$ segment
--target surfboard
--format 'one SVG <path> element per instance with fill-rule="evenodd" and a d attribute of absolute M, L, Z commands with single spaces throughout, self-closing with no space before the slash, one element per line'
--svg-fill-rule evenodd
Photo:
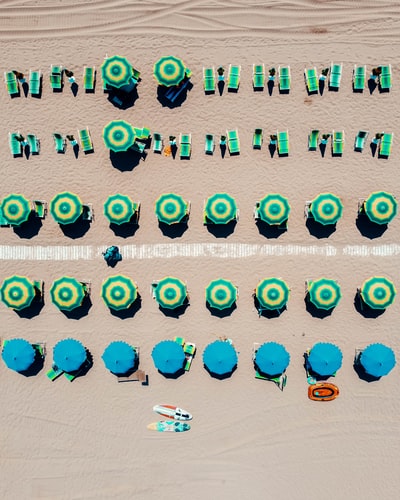
<path fill-rule="evenodd" d="M 192 419 L 192 415 L 185 410 L 172 405 L 160 404 L 162 405 L 155 405 L 152 410 L 165 417 L 174 419 L 175 420 L 186 421 Z"/>
<path fill-rule="evenodd" d="M 146 427 L 150 430 L 161 432 L 182 432 L 190 430 L 190 425 L 186 423 L 174 421 L 160 421 L 151 423 Z"/>
<path fill-rule="evenodd" d="M 317 383 L 309 386 L 308 391 L 308 396 L 311 400 L 318 401 L 331 401 L 338 397 L 339 393 L 339 389 L 336 385 L 329 383 L 323 382 L 325 383 Z"/>

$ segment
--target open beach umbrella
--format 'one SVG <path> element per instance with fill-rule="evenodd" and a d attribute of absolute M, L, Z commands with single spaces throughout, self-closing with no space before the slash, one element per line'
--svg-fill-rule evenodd
<path fill-rule="evenodd" d="M 206 288 L 206 300 L 210 306 L 210 307 L 221 310 L 232 307 L 237 299 L 237 288 L 231 281 L 220 278 L 216 280 L 211 281 Z"/>
<path fill-rule="evenodd" d="M 138 209 L 138 204 L 132 201 L 132 200 L 129 196 L 121 194 L 116 194 L 108 197 L 104 205 L 104 214 L 109 221 L 111 223 L 119 225 L 125 223 L 129 223 L 135 213 Z"/>
<path fill-rule="evenodd" d="M 375 276 L 364 281 L 360 291 L 362 300 L 370 307 L 374 309 L 385 309 L 393 303 L 397 292 L 395 286 L 388 278 Z"/>
<path fill-rule="evenodd" d="M 30 202 L 21 194 L 10 194 L 3 199 L 1 205 L 1 211 L 4 217 L 9 224 L 17 226 L 27 221 L 32 210 Z"/>
<path fill-rule="evenodd" d="M 205 218 L 216 224 L 226 224 L 233 220 L 236 220 L 237 214 L 237 206 L 234 198 L 226 193 L 217 193 L 207 199 L 205 206 Z"/>
<path fill-rule="evenodd" d="M 77 340 L 70 338 L 59 341 L 53 348 L 53 360 L 55 365 L 61 370 L 67 373 L 69 373 L 77 371 L 87 359 L 87 355 L 86 350 L 82 343 Z"/>
<path fill-rule="evenodd" d="M 133 368 L 135 364 L 137 355 L 135 350 L 132 346 L 125 342 L 121 341 L 112 341 L 106 348 L 103 353 L 102 358 L 105 365 L 108 370 L 115 374 L 125 374 Z"/>
<path fill-rule="evenodd" d="M 334 280 L 325 278 L 321 278 L 316 280 L 309 282 L 308 287 L 309 298 L 310 302 L 320 309 L 329 310 L 337 306 L 341 298 L 341 292 L 340 285 Z"/>
<path fill-rule="evenodd" d="M 285 281 L 279 278 L 266 278 L 259 282 L 256 288 L 256 296 L 261 308 L 271 310 L 278 310 L 283 308 L 289 299 L 290 290 Z"/>
<path fill-rule="evenodd" d="M 155 299 L 162 308 L 173 309 L 182 306 L 187 298 L 187 291 L 186 284 L 182 281 L 177 278 L 173 277 L 165 277 L 157 283 L 153 290 Z"/>
<path fill-rule="evenodd" d="M 102 77 L 104 82 L 112 87 L 119 88 L 125 85 L 129 84 L 133 74 L 132 66 L 126 58 L 118 55 L 114 55 L 116 56 L 109 57 L 105 59 L 101 66 Z"/>
<path fill-rule="evenodd" d="M 395 355 L 392 349 L 380 343 L 369 344 L 361 353 L 359 361 L 365 372 L 374 377 L 379 377 L 387 375 L 392 370 L 396 364 L 396 360 Z"/>
<path fill-rule="evenodd" d="M 172 193 L 165 193 L 158 198 L 155 203 L 155 213 L 159 221 L 169 225 L 179 223 L 187 216 L 189 207 L 188 203 L 179 195 Z"/>
<path fill-rule="evenodd" d="M 83 211 L 83 206 L 79 196 L 73 193 L 66 191 L 57 194 L 50 202 L 50 211 L 55 221 L 60 224 L 64 225 L 74 223 L 81 215 Z"/>
<path fill-rule="evenodd" d="M 257 349 L 254 362 L 259 372 L 271 377 L 271 376 L 280 375 L 286 370 L 290 362 L 290 356 L 284 346 L 275 342 L 268 342 L 263 344 Z"/>
<path fill-rule="evenodd" d="M 35 288 L 33 282 L 26 277 L 17 275 L 13 275 L 5 279 L 0 289 L 1 299 L 8 307 L 17 310 L 21 310 L 30 306 L 35 296 Z"/>
<path fill-rule="evenodd" d="M 115 152 L 123 152 L 128 150 L 134 145 L 136 137 L 135 133 L 134 128 L 131 124 L 123 120 L 115 120 L 110 122 L 104 127 L 103 132 L 103 139 L 106 147 L 111 150 Z"/>
<path fill-rule="evenodd" d="M 312 371 L 321 376 L 330 376 L 336 373 L 336 371 L 342 366 L 342 358 L 343 356 L 341 351 L 335 344 L 327 343 L 316 343 L 312 348 L 308 357 L 308 362 Z"/>
<path fill-rule="evenodd" d="M 110 309 L 117 310 L 121 310 L 129 308 L 136 299 L 138 295 L 137 290 L 137 285 L 128 277 L 121 275 L 115 275 L 107 278 L 102 285 L 101 295 L 105 303 Z"/>
<path fill-rule="evenodd" d="M 26 371 L 34 362 L 35 358 L 35 350 L 31 344 L 27 340 L 23 339 L 12 339 L 4 342 L 4 346 L 2 352 L 2 357 L 7 367 L 15 371 L 20 372 Z"/>
<path fill-rule="evenodd" d="M 370 195 L 364 203 L 365 212 L 368 218 L 373 222 L 377 224 L 387 224 L 396 216 L 397 212 L 397 208 L 398 204 L 396 199 L 393 195 L 386 192 L 381 191 L 371 193 Z"/>
<path fill-rule="evenodd" d="M 343 206 L 341 200 L 336 195 L 329 193 L 320 193 L 312 202 L 310 208 L 311 213 L 315 221 L 319 222 L 321 224 L 326 225 L 335 224 L 341 218 L 343 210 Z"/>
<path fill-rule="evenodd" d="M 288 219 L 290 211 L 290 206 L 287 198 L 279 194 L 274 193 L 270 193 L 265 196 L 258 204 L 257 209 L 258 217 L 263 221 L 270 225 L 277 225 L 281 224 Z"/>
<path fill-rule="evenodd" d="M 151 355 L 155 366 L 162 374 L 174 374 L 183 369 L 186 358 L 182 346 L 176 342 L 171 340 L 164 340 L 155 345 Z"/>
<path fill-rule="evenodd" d="M 162 85 L 167 87 L 179 85 L 186 76 L 186 68 L 182 60 L 176 57 L 172 56 L 166 56 L 160 58 L 154 65 L 153 70 L 154 76 L 157 81 L 159 85 Z"/>
<path fill-rule="evenodd" d="M 238 360 L 237 352 L 230 342 L 218 340 L 209 344 L 205 349 L 203 353 L 203 362 L 208 371 L 212 374 L 219 376 L 223 376 L 232 373 L 237 364 Z"/>
<path fill-rule="evenodd" d="M 54 281 L 50 290 L 50 294 L 53 304 L 57 306 L 61 310 L 71 311 L 81 305 L 85 296 L 85 285 L 71 277 L 65 276 Z"/>

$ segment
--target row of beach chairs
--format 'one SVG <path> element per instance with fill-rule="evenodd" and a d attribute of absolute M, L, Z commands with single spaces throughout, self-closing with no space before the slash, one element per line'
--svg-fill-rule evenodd
<path fill-rule="evenodd" d="M 317 151 L 318 146 L 325 145 L 327 144 L 329 139 L 331 138 L 332 144 L 332 154 L 335 156 L 340 156 L 343 154 L 345 137 L 344 131 L 333 131 L 329 134 L 323 134 L 320 138 L 320 130 L 314 129 L 309 133 L 308 140 L 308 151 Z M 384 158 L 389 158 L 391 154 L 394 135 L 394 133 L 388 133 L 382 132 L 380 133 L 376 133 L 371 142 L 378 150 L 379 157 Z M 354 151 L 359 152 L 363 151 L 369 135 L 369 131 L 365 130 L 359 130 L 354 141 Z"/>

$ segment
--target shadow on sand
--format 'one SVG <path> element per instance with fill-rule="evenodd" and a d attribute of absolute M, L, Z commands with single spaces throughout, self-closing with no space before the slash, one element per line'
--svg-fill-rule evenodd
<path fill-rule="evenodd" d="M 330 310 L 321 309 L 317 307 L 311 302 L 309 298 L 309 294 L 307 292 L 305 299 L 304 299 L 307 312 L 312 316 L 319 319 L 323 319 L 331 315 L 334 309 L 334 308 L 328 309 Z"/>
<path fill-rule="evenodd" d="M 119 318 L 120 319 L 126 319 L 133 318 L 140 309 L 142 304 L 142 300 L 139 294 L 138 294 L 136 299 L 131 305 L 131 306 L 126 309 L 121 310 L 109 309 L 111 314 L 112 315 Z"/>
<path fill-rule="evenodd" d="M 28 220 L 24 222 L 18 226 L 14 226 L 13 229 L 14 233 L 21 239 L 30 239 L 37 236 L 42 226 L 42 220 L 35 215 L 35 212 L 32 211 L 29 216 Z"/>
<path fill-rule="evenodd" d="M 187 221 L 170 225 L 160 221 L 159 220 L 158 225 L 163 235 L 172 239 L 181 237 L 188 228 L 188 225 Z"/>
<path fill-rule="evenodd" d="M 141 159 L 145 159 L 146 154 L 137 152 L 132 150 L 130 150 L 123 152 L 115 152 L 110 150 L 110 160 L 113 167 L 121 171 L 121 172 L 126 171 L 131 171 L 139 164 Z"/>
<path fill-rule="evenodd" d="M 207 229 L 211 234 L 217 238 L 226 238 L 232 234 L 234 232 L 237 222 L 236 220 L 233 220 L 226 224 L 217 224 L 210 222 L 206 224 Z"/>
<path fill-rule="evenodd" d="M 69 319 L 79 320 L 83 317 L 88 315 L 89 311 L 92 306 L 92 302 L 90 296 L 86 295 L 84 298 L 81 305 L 71 311 L 61 310 L 62 313 Z"/>
<path fill-rule="evenodd" d="M 371 221 L 368 217 L 364 211 L 363 211 L 358 214 L 356 221 L 356 226 L 360 232 L 362 236 L 367 238 L 372 239 L 378 238 L 382 236 L 388 228 L 388 224 L 378 224 Z"/>
<path fill-rule="evenodd" d="M 211 307 L 209 303 L 206 300 L 206 307 L 213 316 L 220 318 L 224 318 L 230 316 L 237 308 L 237 304 L 235 303 L 230 307 L 222 310 L 215 308 Z"/>
<path fill-rule="evenodd" d="M 336 231 L 336 224 L 330 224 L 324 225 L 316 221 L 312 217 L 308 217 L 306 221 L 306 226 L 308 229 L 310 234 L 318 239 L 328 238 L 330 236 Z"/>
<path fill-rule="evenodd" d="M 277 225 L 271 225 L 260 219 L 256 219 L 256 226 L 259 232 L 259 234 L 269 239 L 276 239 L 280 237 L 282 235 L 287 232 L 287 226 Z"/>
<path fill-rule="evenodd" d="M 384 313 L 386 309 L 376 309 L 372 308 L 365 303 L 362 298 L 360 293 L 358 292 L 357 292 L 354 299 L 354 306 L 357 311 L 358 312 L 365 318 L 372 319 L 370 318 L 374 319 L 380 316 Z"/>

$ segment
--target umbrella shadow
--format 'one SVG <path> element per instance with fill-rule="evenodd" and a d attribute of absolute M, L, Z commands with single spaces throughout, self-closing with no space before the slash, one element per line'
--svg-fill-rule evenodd
<path fill-rule="evenodd" d="M 36 350 L 34 361 L 30 367 L 26 370 L 19 372 L 22 375 L 26 377 L 31 377 L 36 376 L 43 368 L 45 359 L 43 355 L 42 357 Z"/>
<path fill-rule="evenodd" d="M 234 232 L 237 222 L 236 220 L 233 220 L 226 224 L 221 224 L 207 223 L 206 226 L 209 233 L 210 233 L 217 238 L 226 238 L 232 234 Z"/>
<path fill-rule="evenodd" d="M 362 298 L 360 293 L 357 290 L 357 292 L 354 299 L 354 306 L 357 312 L 361 314 L 364 318 L 373 319 L 375 319 L 382 315 L 386 310 L 387 309 L 376 309 L 372 308 L 364 302 Z"/>
<path fill-rule="evenodd" d="M 169 379 L 177 379 L 185 373 L 185 372 L 184 368 L 181 368 L 181 369 L 174 373 L 163 373 L 162 371 L 158 370 L 158 372 L 166 378 Z"/>
<path fill-rule="evenodd" d="M 210 376 L 219 380 L 224 380 L 231 377 L 234 372 L 236 371 L 237 367 L 237 365 L 234 366 L 232 370 L 226 373 L 222 374 L 217 374 L 213 372 L 204 364 L 205 365 L 203 365 L 206 371 L 208 372 Z"/>
<path fill-rule="evenodd" d="M 169 317 L 177 319 L 182 315 L 183 315 L 190 304 L 188 298 L 186 298 L 184 303 L 180 306 L 173 309 L 165 308 L 160 305 L 159 306 L 159 310 L 167 317 Z"/>
<path fill-rule="evenodd" d="M 269 239 L 277 239 L 283 234 L 287 232 L 287 221 L 284 222 L 284 225 L 271 225 L 260 219 L 256 219 L 256 226 L 259 232 L 259 234 Z"/>
<path fill-rule="evenodd" d="M 144 159 L 146 155 L 140 153 L 132 150 L 121 152 L 115 152 L 110 150 L 110 160 L 113 167 L 121 171 L 121 172 L 126 171 L 131 171 L 139 164 L 141 159 Z"/>
<path fill-rule="evenodd" d="M 41 297 L 35 298 L 37 297 L 35 297 L 32 302 L 29 306 L 19 311 L 15 311 L 20 318 L 27 319 L 31 319 L 39 315 L 45 304 L 43 298 Z"/>
<path fill-rule="evenodd" d="M 29 216 L 27 221 L 24 222 L 18 226 L 14 226 L 13 229 L 14 233 L 21 239 L 30 239 L 37 236 L 43 224 L 41 218 L 37 217 L 34 211 L 32 211 Z"/>
<path fill-rule="evenodd" d="M 229 316 L 237 309 L 237 305 L 235 301 L 230 307 L 222 309 L 222 310 L 215 308 L 213 308 L 206 300 L 206 307 L 213 316 L 220 318 L 224 318 Z"/>
<path fill-rule="evenodd" d="M 327 381 L 333 375 L 321 375 L 314 371 L 312 369 L 308 362 L 308 356 L 305 352 L 304 355 L 304 363 L 303 365 L 307 375 L 313 377 L 317 382 L 322 381 Z"/>
<path fill-rule="evenodd" d="M 185 101 L 187 97 L 188 92 L 193 88 L 193 84 L 188 80 L 184 80 L 179 86 L 171 87 L 166 87 L 159 85 L 157 89 L 157 99 L 163 107 L 167 107 L 171 109 L 182 106 Z"/>
<path fill-rule="evenodd" d="M 363 366 L 359 362 L 355 361 L 353 365 L 354 370 L 357 374 L 360 379 L 365 381 L 369 383 L 376 381 L 378 381 L 383 377 L 376 377 L 371 375 L 366 372 Z"/>
<path fill-rule="evenodd" d="M 134 236 L 136 232 L 139 228 L 140 227 L 138 223 L 136 222 L 129 222 L 121 224 L 110 223 L 109 227 L 114 233 L 114 235 L 122 238 L 126 238 Z"/>
<path fill-rule="evenodd" d="M 110 370 L 110 374 L 111 373 L 117 377 L 129 377 L 139 369 L 140 359 L 139 361 L 139 356 L 136 356 L 135 359 L 133 367 L 123 373 L 115 373 Z"/>
<path fill-rule="evenodd" d="M 84 236 L 88 231 L 90 227 L 90 220 L 84 220 L 81 215 L 74 223 L 68 224 L 59 224 L 60 227 L 64 235 L 69 238 L 74 239 L 80 238 Z"/>
<path fill-rule="evenodd" d="M 323 95 L 325 88 L 325 79 L 319 79 L 318 88 L 319 86 L 319 92 L 321 96 Z"/>
<path fill-rule="evenodd" d="M 75 158 L 78 159 L 79 155 L 79 153 L 80 149 L 79 144 L 75 144 L 74 146 L 73 144 L 73 150 Z"/>
<path fill-rule="evenodd" d="M 62 310 L 60 311 L 69 319 L 71 319 L 78 320 L 85 316 L 87 316 L 91 307 L 92 307 L 92 303 L 91 299 L 89 295 L 86 295 L 83 300 L 81 305 L 77 307 L 70 311 Z"/>
<path fill-rule="evenodd" d="M 139 98 L 137 88 L 136 86 L 129 92 L 122 91 L 114 88 L 110 88 L 108 92 L 108 98 L 107 96 L 108 101 L 116 107 L 123 110 L 129 109 L 135 105 L 135 103 Z"/>
<path fill-rule="evenodd" d="M 369 78 L 367 84 L 368 84 L 368 88 L 371 95 L 374 92 L 377 87 L 377 83 L 375 79 L 373 78 Z"/>
<path fill-rule="evenodd" d="M 186 221 L 169 225 L 163 222 L 159 221 L 158 225 L 163 235 L 172 239 L 181 237 L 188 228 L 188 224 L 186 219 Z"/>
<path fill-rule="evenodd" d="M 388 224 L 378 224 L 370 220 L 364 211 L 363 211 L 358 214 L 356 221 L 356 226 L 360 232 L 362 236 L 372 239 L 378 238 L 382 236 L 388 228 Z"/>
<path fill-rule="evenodd" d="M 26 98 L 28 97 L 29 90 L 29 86 L 27 82 L 26 81 L 22 83 L 22 87 L 25 99 Z"/>
<path fill-rule="evenodd" d="M 308 229 L 310 234 L 318 239 L 328 238 L 330 236 L 336 231 L 336 224 L 329 224 L 325 225 L 320 223 L 311 217 L 308 217 L 306 221 L 306 226 Z"/>
<path fill-rule="evenodd" d="M 307 312 L 312 316 L 315 318 L 323 319 L 331 315 L 334 309 L 334 307 L 328 310 L 319 308 L 312 303 L 309 298 L 309 294 L 307 292 L 305 299 L 304 299 Z"/>
<path fill-rule="evenodd" d="M 75 375 L 75 378 L 78 378 L 86 376 L 90 369 L 92 368 L 93 364 L 93 356 L 90 351 L 86 348 L 85 347 L 86 355 L 86 359 L 82 366 L 76 371 L 70 373 Z"/>
<path fill-rule="evenodd" d="M 123 320 L 126 319 L 133 318 L 140 309 L 142 304 L 142 300 L 140 295 L 138 294 L 136 299 L 128 308 L 121 310 L 116 310 L 111 308 L 109 309 L 111 314 L 116 317 Z"/>
<path fill-rule="evenodd" d="M 260 303 L 258 299 L 254 293 L 254 305 L 258 312 L 259 316 L 260 317 L 264 317 L 268 319 L 278 318 L 286 309 L 287 311 L 287 306 L 285 305 L 280 309 L 275 309 L 271 310 L 267 309 L 261 309 Z"/>

